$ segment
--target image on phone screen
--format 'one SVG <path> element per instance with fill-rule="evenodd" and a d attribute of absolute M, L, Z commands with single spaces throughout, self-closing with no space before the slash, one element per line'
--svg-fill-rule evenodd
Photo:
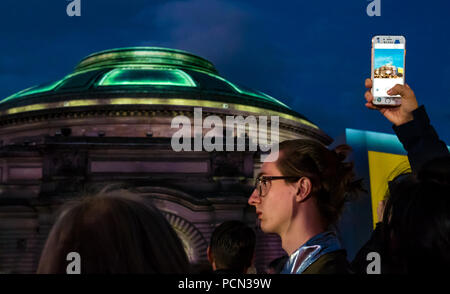
<path fill-rule="evenodd" d="M 373 93 L 374 97 L 391 97 L 386 92 L 397 84 L 404 84 L 404 62 L 405 48 L 404 44 L 374 44 L 374 52 Z M 399 97 L 398 95 L 392 97 Z"/>

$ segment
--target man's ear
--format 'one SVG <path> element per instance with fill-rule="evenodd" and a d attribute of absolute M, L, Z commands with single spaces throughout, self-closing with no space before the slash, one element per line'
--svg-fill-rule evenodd
<path fill-rule="evenodd" d="M 210 263 L 211 265 L 213 262 L 213 258 L 210 246 L 208 246 L 207 249 L 207 256 L 208 260 Z"/>
<path fill-rule="evenodd" d="M 216 266 L 212 252 L 211 248 L 210 247 L 209 245 L 207 248 L 207 256 L 209 263 L 210 263 L 213 270 L 214 271 L 216 270 Z"/>
<path fill-rule="evenodd" d="M 296 186 L 297 187 L 296 202 L 300 203 L 305 201 L 310 198 L 312 189 L 312 184 L 311 180 L 307 177 L 302 177 L 297 181 Z"/>

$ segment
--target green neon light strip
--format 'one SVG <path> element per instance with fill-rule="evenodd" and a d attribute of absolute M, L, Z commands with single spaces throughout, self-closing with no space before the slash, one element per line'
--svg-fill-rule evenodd
<path fill-rule="evenodd" d="M 57 87 L 57 86 L 65 79 L 54 82 L 48 83 L 38 86 L 31 87 L 14 94 L 0 101 L 0 103 L 3 103 L 7 101 L 11 100 L 20 96 L 24 96 L 45 92 L 50 91 Z"/>
<path fill-rule="evenodd" d="M 37 86 L 30 87 L 26 89 L 16 93 L 0 101 L 0 104 L 13 99 L 20 97 L 38 93 L 42 93 L 47 91 L 51 91 L 56 89 L 60 87 L 60 86 L 64 86 L 64 83 L 71 78 L 77 75 L 80 75 L 85 73 L 91 71 L 90 69 L 88 70 L 81 71 L 74 73 L 70 74 L 58 81 Z"/>
<path fill-rule="evenodd" d="M 268 100 L 274 103 L 289 109 L 291 109 L 291 108 L 278 100 L 264 93 L 258 91 L 258 93 L 247 91 L 238 87 L 238 86 L 231 82 L 225 79 L 220 76 L 204 71 L 198 70 L 195 71 L 201 72 L 208 75 L 212 77 L 220 80 L 226 83 L 231 87 L 237 92 L 241 94 L 252 96 L 259 98 L 264 98 L 262 99 Z"/>
<path fill-rule="evenodd" d="M 125 98 L 101 99 L 92 99 L 74 100 L 49 103 L 36 104 L 32 105 L 17 107 L 0 112 L 0 115 L 8 115 L 32 111 L 47 109 L 53 109 L 71 107 L 102 105 L 173 105 L 182 106 L 205 107 L 223 109 L 224 107 L 224 103 L 204 100 L 198 100 L 179 98 L 129 98 L 123 97 Z M 267 109 L 251 106 L 236 104 L 228 104 L 228 108 L 226 109 L 252 113 L 259 115 L 263 114 L 267 116 L 278 116 L 285 119 L 297 122 L 315 129 L 319 129 L 317 126 L 303 119 L 287 114 Z"/>
<path fill-rule="evenodd" d="M 292 109 L 287 105 L 285 104 L 273 97 L 269 95 L 262 92 L 258 91 L 258 93 L 264 96 L 273 102 L 281 105 L 289 109 Z"/>
<path fill-rule="evenodd" d="M 173 86 L 196 87 L 195 83 L 190 76 L 181 70 L 177 69 L 173 69 L 127 68 L 118 68 L 107 72 L 97 85 L 102 86 L 131 85 L 162 85 Z"/>
<path fill-rule="evenodd" d="M 141 64 L 146 65 L 150 64 L 171 65 L 175 67 L 185 66 L 191 68 L 201 68 L 208 71 L 217 72 L 212 63 L 205 59 L 185 51 L 165 48 L 153 47 L 131 47 L 127 48 L 121 48 L 102 51 L 90 55 L 83 59 L 77 66 L 76 71 L 89 68 L 89 69 L 100 68 L 115 67 L 122 64 L 130 65 L 131 64 L 136 65 Z"/>
<path fill-rule="evenodd" d="M 240 93 L 261 98 L 261 97 L 272 102 L 276 104 L 278 104 L 286 108 L 291 109 L 290 107 L 278 100 L 266 94 L 259 91 L 253 90 L 256 92 L 252 92 L 238 87 L 239 88 L 241 92 Z"/>
<path fill-rule="evenodd" d="M 33 86 L 31 87 L 30 87 L 26 89 L 20 91 L 12 95 L 11 95 L 0 101 L 0 104 L 7 101 L 11 100 L 17 97 L 22 96 L 22 94 L 36 87 L 37 86 Z"/>

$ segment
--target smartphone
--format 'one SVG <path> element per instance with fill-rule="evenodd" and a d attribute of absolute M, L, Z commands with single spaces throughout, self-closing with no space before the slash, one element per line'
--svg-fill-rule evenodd
<path fill-rule="evenodd" d="M 372 86 L 373 104 L 378 105 L 394 106 L 402 104 L 400 95 L 391 96 L 386 92 L 397 84 L 405 84 L 405 38 L 402 36 L 374 36 L 372 39 L 372 65 L 371 76 L 373 81 Z"/>

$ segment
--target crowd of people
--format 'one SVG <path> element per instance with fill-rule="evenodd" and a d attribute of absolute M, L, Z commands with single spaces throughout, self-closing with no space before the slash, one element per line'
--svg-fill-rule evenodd
<path fill-rule="evenodd" d="M 389 183 L 386 200 L 380 210 L 380 218 L 370 238 L 352 261 L 348 261 L 346 251 L 339 242 L 335 228 L 344 208 L 344 204 L 363 191 L 362 181 L 355 178 L 352 163 L 346 160 L 350 147 L 342 144 L 332 151 L 315 141 L 300 139 L 281 142 L 277 161 L 265 161 L 255 183 L 255 188 L 248 201 L 255 209 L 263 232 L 279 234 L 286 255 L 276 259 L 268 267 L 267 273 L 302 274 L 365 274 L 368 265 L 367 254 L 377 252 L 381 257 L 381 273 L 404 273 L 449 272 L 450 263 L 450 156 L 446 144 L 440 140 L 430 122 L 423 106 L 419 107 L 414 93 L 408 85 L 397 85 L 389 91 L 390 95 L 402 95 L 402 105 L 394 107 L 382 107 L 372 104 L 371 79 L 366 79 L 366 107 L 378 111 L 393 124 L 393 129 L 407 152 L 412 173 L 399 175 Z M 82 273 L 196 273 L 190 265 L 181 241 L 163 215 L 147 200 L 122 190 L 115 190 L 68 203 L 64 206 L 51 231 L 42 253 L 37 273 L 66 273 L 67 262 L 66 255 L 70 252 L 77 252 L 82 256 L 81 263 Z M 255 231 L 243 222 L 237 220 L 224 222 L 214 230 L 206 254 L 211 266 L 209 271 L 216 274 L 231 273 L 247 274 L 253 265 L 256 240 Z"/>

